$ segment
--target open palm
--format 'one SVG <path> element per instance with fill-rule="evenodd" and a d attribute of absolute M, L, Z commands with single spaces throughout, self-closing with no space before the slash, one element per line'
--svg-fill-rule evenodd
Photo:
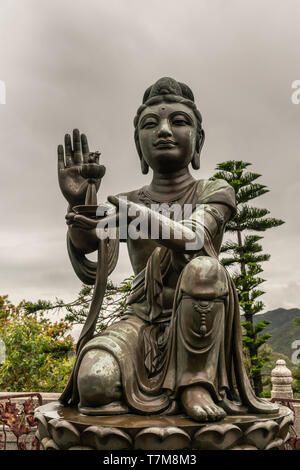
<path fill-rule="evenodd" d="M 68 134 L 65 135 L 65 150 L 62 144 L 58 146 L 58 177 L 60 188 L 64 196 L 69 203 L 71 207 L 78 205 L 84 204 L 88 183 L 87 179 L 81 176 L 81 170 L 83 165 L 89 163 L 89 148 L 87 138 L 84 134 L 80 134 L 79 129 L 73 129 L 73 146 L 71 136 Z M 100 179 L 97 180 L 96 187 L 98 191 L 100 186 L 101 180 L 105 173 L 105 168 L 103 165 L 99 165 L 99 169 Z"/>

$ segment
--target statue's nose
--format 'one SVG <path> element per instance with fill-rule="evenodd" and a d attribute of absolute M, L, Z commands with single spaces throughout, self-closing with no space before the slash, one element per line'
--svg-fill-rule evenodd
<path fill-rule="evenodd" d="M 168 120 L 166 119 L 162 119 L 159 126 L 158 133 L 158 137 L 167 137 L 172 135 L 172 131 Z"/>

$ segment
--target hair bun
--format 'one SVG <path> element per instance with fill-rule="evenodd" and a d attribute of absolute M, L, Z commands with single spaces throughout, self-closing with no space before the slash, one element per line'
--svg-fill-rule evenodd
<path fill-rule="evenodd" d="M 160 96 L 168 94 L 176 95 L 181 96 L 194 102 L 194 96 L 192 91 L 186 84 L 179 82 L 172 78 L 168 77 L 162 77 L 153 85 L 147 88 L 144 94 L 143 99 L 143 104 L 150 98 L 156 96 Z"/>
<path fill-rule="evenodd" d="M 189 86 L 183 83 L 179 82 L 179 84 L 181 88 L 183 97 L 184 97 L 194 102 L 194 96 L 192 91 L 189 87 Z"/>

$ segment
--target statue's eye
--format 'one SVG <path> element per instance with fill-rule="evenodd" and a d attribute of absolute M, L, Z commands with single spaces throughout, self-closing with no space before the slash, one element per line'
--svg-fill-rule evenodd
<path fill-rule="evenodd" d="M 181 116 L 177 116 L 179 117 L 174 117 L 172 120 L 172 124 L 180 126 L 189 125 L 189 124 L 188 120 L 185 117 Z"/>
<path fill-rule="evenodd" d="M 147 129 L 155 127 L 157 124 L 158 123 L 154 120 L 149 120 L 145 121 L 142 125 L 142 129 Z"/>

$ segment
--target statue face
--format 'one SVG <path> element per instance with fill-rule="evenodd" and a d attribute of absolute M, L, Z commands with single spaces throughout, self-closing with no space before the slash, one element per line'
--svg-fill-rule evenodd
<path fill-rule="evenodd" d="M 149 106 L 142 112 L 138 123 L 140 147 L 145 160 L 154 171 L 164 173 L 177 171 L 187 166 L 192 160 L 195 150 L 196 144 L 197 122 L 193 112 L 189 107 L 181 103 L 173 102 L 175 103 L 161 103 Z"/>

